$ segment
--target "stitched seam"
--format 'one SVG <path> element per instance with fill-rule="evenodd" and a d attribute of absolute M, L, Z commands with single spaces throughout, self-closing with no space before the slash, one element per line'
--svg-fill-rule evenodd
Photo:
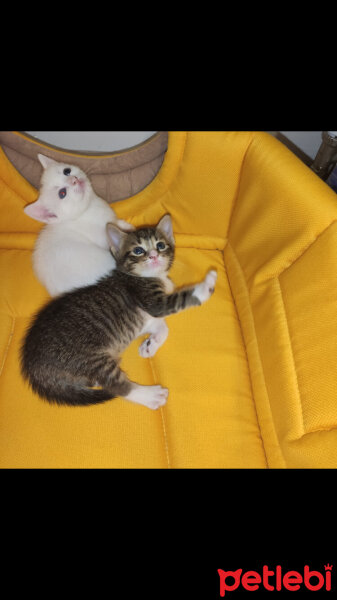
<path fill-rule="evenodd" d="M 163 407 L 160 407 L 159 411 L 160 411 L 162 427 L 163 432 L 164 444 L 165 451 L 168 467 L 170 470 L 171 466 L 168 444 L 168 440 L 166 427 Z M 153 362 L 151 358 L 146 359 L 149 361 L 152 373 L 153 379 L 155 384 L 158 384 L 158 379 L 155 370 Z"/>
<path fill-rule="evenodd" d="M 12 192 L 12 193 L 23 201 L 26 206 L 27 203 L 27 198 L 28 197 L 24 196 L 15 190 L 8 184 L 4 178 L 0 176 L 0 181 L 3 182 L 4 186 Z M 33 189 L 37 192 L 38 190 L 31 184 L 30 184 Z M 29 183 L 27 179 L 27 183 Z"/>
<path fill-rule="evenodd" d="M 245 151 L 242 161 L 239 174 L 238 180 L 238 184 L 236 192 L 234 196 L 232 208 L 228 223 L 228 225 L 226 237 L 228 237 L 232 221 L 238 198 L 239 198 L 241 184 L 242 176 L 244 165 L 249 149 L 251 145 L 254 140 L 254 135 L 253 135 Z"/>
<path fill-rule="evenodd" d="M 16 320 L 14 316 L 12 319 L 12 323 L 10 332 L 8 340 L 4 353 L 3 359 L 0 370 L 0 377 L 1 377 L 6 360 L 10 346 L 13 336 L 15 326 L 15 322 Z"/>
<path fill-rule="evenodd" d="M 184 142 L 177 164 L 176 170 L 165 189 L 161 194 L 157 196 L 156 201 L 158 203 L 160 203 L 161 199 L 170 191 L 173 184 L 177 181 L 178 175 L 182 167 L 182 162 L 186 147 L 187 143 L 188 132 L 186 132 Z M 154 179 L 143 189 L 139 193 L 145 192 L 152 183 Z M 164 160 L 162 165 L 156 176 L 160 176 L 159 175 L 164 163 Z M 123 199 L 127 201 L 130 197 L 128 197 Z M 138 194 L 137 195 L 130 198 L 135 198 Z"/>
<path fill-rule="evenodd" d="M 337 427 L 337 426 L 332 426 L 330 427 L 323 427 L 312 430 L 307 432 L 300 438 L 299 438 L 300 440 L 309 435 L 317 433 L 324 432 L 336 431 Z M 298 441 L 298 439 L 294 440 L 291 441 Z"/>
<path fill-rule="evenodd" d="M 298 381 L 296 366 L 291 339 L 289 328 L 287 315 L 282 290 L 281 283 L 278 277 L 275 280 L 278 286 L 279 291 L 286 324 L 287 331 L 287 335 L 289 343 L 288 346 L 291 354 L 293 371 L 295 376 L 296 386 L 300 408 L 301 413 L 301 417 L 302 437 L 305 433 L 304 421 L 303 412 L 303 405 L 302 405 L 300 389 Z"/>
<path fill-rule="evenodd" d="M 180 154 L 178 162 L 177 161 L 178 166 L 174 175 L 171 179 L 168 186 L 167 191 L 171 188 L 173 184 L 177 179 L 182 167 L 182 162 L 185 152 L 187 143 L 188 133 L 189 132 L 186 132 L 184 141 Z"/>
<path fill-rule="evenodd" d="M 230 288 L 232 298 L 236 313 L 239 326 L 246 359 L 249 377 L 251 394 L 253 402 L 257 424 L 263 449 L 267 468 L 269 468 L 268 459 L 263 438 L 258 416 L 252 383 L 252 379 L 250 365 L 246 344 L 241 321 L 239 317 L 239 313 L 238 310 L 227 269 L 226 270 L 225 257 L 223 253 L 223 258 L 225 270 L 227 271 L 229 288 Z M 229 245 L 234 255 L 235 254 L 231 246 Z M 254 334 L 255 332 L 255 326 L 254 328 Z"/>
<path fill-rule="evenodd" d="M 274 432 L 274 436 L 277 443 L 278 449 L 285 467 L 286 467 L 286 463 L 276 430 L 274 421 L 273 419 L 269 396 L 264 373 L 255 325 L 255 321 L 246 280 L 245 279 L 243 270 L 234 249 L 228 241 L 228 247 L 234 258 L 244 284 L 245 291 L 249 308 L 250 317 L 252 326 L 256 349 L 261 375 L 263 379 L 266 396 L 268 400 L 272 427 Z M 252 383 L 251 368 L 247 348 L 245 341 L 245 336 L 243 335 L 243 338 L 249 371 L 251 385 Z M 255 404 L 255 408 L 257 415 L 257 421 L 260 432 L 265 454 L 266 454 L 265 446 L 260 425 L 255 399 L 253 393 L 252 395 Z M 232 293 L 234 303 L 242 333 L 243 334 L 244 332 L 239 315 L 235 299 L 235 295 Z M 232 289 L 228 272 L 228 268 L 227 270 L 228 280 L 231 291 Z M 267 455 L 266 456 L 266 461 L 268 466 Z M 226 259 L 225 264 L 226 266 Z"/>
<path fill-rule="evenodd" d="M 303 404 L 301 398 L 300 388 L 299 386 L 296 368 L 296 364 L 292 346 L 291 342 L 290 333 L 288 325 L 288 320 L 287 318 L 285 305 L 282 292 L 281 282 L 277 279 L 279 285 L 281 298 L 285 315 L 289 340 L 289 347 L 291 351 L 292 358 L 296 380 L 296 386 L 298 391 L 298 395 L 301 409 L 301 414 L 302 436 L 290 441 L 297 441 L 310 434 L 325 431 L 329 431 L 336 430 L 337 426 L 325 427 L 321 427 L 306 432 L 304 421 L 303 408 Z"/>
<path fill-rule="evenodd" d="M 279 277 L 296 263 L 306 252 L 333 224 L 337 222 L 337 219 L 334 219 L 324 230 L 317 234 L 317 235 L 313 240 L 309 242 L 309 244 L 302 249 L 300 254 L 289 264 L 281 271 L 277 274 L 273 274 L 263 280 L 262 283 L 268 282 L 276 277 L 277 278 Z"/>

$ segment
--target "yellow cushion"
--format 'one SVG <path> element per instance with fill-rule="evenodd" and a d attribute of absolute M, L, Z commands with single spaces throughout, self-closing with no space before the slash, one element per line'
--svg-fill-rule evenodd
<path fill-rule="evenodd" d="M 142 359 L 136 350 L 141 340 L 134 341 L 123 356 L 122 365 L 132 379 L 144 384 L 160 383 L 170 389 L 167 405 L 156 412 L 120 399 L 89 408 L 53 407 L 36 396 L 20 376 L 18 354 L 24 333 L 32 315 L 49 297 L 32 272 L 31 252 L 42 225 L 23 214 L 23 206 L 37 197 L 37 191 L 18 173 L 1 150 L 0 161 L 0 468 L 196 468 L 337 467 L 337 420 L 335 352 L 337 337 L 337 195 L 280 143 L 267 134 L 250 132 L 170 132 L 168 148 L 162 167 L 150 185 L 136 195 L 113 205 L 117 215 L 138 226 L 156 222 L 168 211 L 172 216 L 178 251 L 171 277 L 178 286 L 199 281 L 210 268 L 216 268 L 219 276 L 216 291 L 207 304 L 167 318 L 169 338 L 152 359 Z"/>

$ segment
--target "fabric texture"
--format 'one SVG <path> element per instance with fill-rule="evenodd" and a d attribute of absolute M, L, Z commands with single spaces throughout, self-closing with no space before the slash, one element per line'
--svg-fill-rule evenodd
<path fill-rule="evenodd" d="M 283 145 L 265 132 L 169 132 L 166 152 L 157 165 L 155 176 L 137 193 L 112 205 L 118 216 L 137 226 L 157 223 L 166 212 L 172 216 L 177 248 L 172 278 L 176 285 L 192 284 L 202 279 L 211 267 L 219 272 L 214 296 L 202 306 L 168 317 L 169 338 L 152 359 L 142 359 L 137 352 L 141 339 L 134 341 L 122 357 L 122 366 L 132 379 L 142 384 L 160 383 L 169 389 L 168 403 L 156 412 L 118 398 L 101 405 L 82 408 L 51 406 L 33 393 L 19 374 L 19 348 L 32 315 L 48 300 L 48 294 L 32 272 L 31 253 L 42 224 L 24 215 L 23 207 L 37 198 L 38 190 L 21 173 L 4 150 L 0 151 L 0 456 L 0 467 L 4 468 L 337 468 L 337 422 L 335 353 L 337 346 L 337 207 L 336 194 Z M 34 150 L 58 159 L 58 151 L 35 142 Z M 28 143 L 23 134 L 11 134 L 23 143 Z M 130 150 L 118 154 L 126 164 Z M 111 170 L 117 156 L 107 156 Z"/>

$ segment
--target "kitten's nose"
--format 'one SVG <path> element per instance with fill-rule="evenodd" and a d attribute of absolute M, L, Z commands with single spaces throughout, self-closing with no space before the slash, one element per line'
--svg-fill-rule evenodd
<path fill-rule="evenodd" d="M 79 180 L 76 176 L 72 176 L 69 181 L 70 185 L 74 185 L 78 183 L 79 181 Z"/>
<path fill-rule="evenodd" d="M 149 254 L 149 258 L 154 260 L 155 259 L 158 257 L 158 252 L 155 250 L 151 250 Z"/>

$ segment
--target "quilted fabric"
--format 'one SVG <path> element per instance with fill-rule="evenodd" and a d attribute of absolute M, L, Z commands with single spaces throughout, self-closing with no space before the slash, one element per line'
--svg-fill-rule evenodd
<path fill-rule="evenodd" d="M 210 268 L 216 268 L 219 275 L 215 293 L 207 304 L 167 318 L 169 338 L 152 359 L 142 359 L 136 350 L 141 340 L 134 341 L 123 356 L 122 365 L 131 378 L 143 384 L 159 383 L 170 389 L 167 405 L 156 412 L 118 399 L 94 407 L 78 408 L 51 406 L 37 397 L 20 377 L 18 351 L 31 316 L 49 297 L 32 272 L 31 252 L 41 224 L 24 215 L 22 207 L 36 198 L 38 192 L 15 168 L 3 151 L 0 155 L 0 467 L 7 468 L 277 468 L 337 467 L 337 419 L 335 358 L 337 343 L 337 206 L 335 193 L 279 142 L 267 134 L 258 132 L 169 132 L 167 152 L 158 174 L 141 192 L 113 204 L 118 216 L 138 226 L 156 222 L 168 211 L 172 216 L 178 251 L 171 277 L 177 285 L 198 282 Z"/>

